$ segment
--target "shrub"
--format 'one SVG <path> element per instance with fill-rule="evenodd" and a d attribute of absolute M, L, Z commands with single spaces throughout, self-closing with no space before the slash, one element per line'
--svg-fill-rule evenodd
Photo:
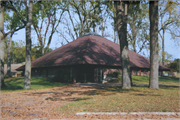
<path fill-rule="evenodd" d="M 114 76 L 118 77 L 118 75 L 122 74 L 118 71 L 115 71 L 113 72 Z"/>
<path fill-rule="evenodd" d="M 171 70 L 171 72 L 179 72 L 179 61 L 180 59 L 176 59 L 171 63 L 166 65 L 166 67 L 170 68 Z"/>

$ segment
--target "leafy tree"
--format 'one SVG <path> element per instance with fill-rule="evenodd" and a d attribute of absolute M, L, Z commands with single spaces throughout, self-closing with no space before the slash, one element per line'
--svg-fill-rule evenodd
<path fill-rule="evenodd" d="M 26 59 L 25 72 L 24 89 L 29 89 L 30 87 L 31 71 L 31 27 L 32 17 L 32 13 L 33 1 L 31 0 L 27 1 L 7 1 L 2 5 L 4 6 L 8 9 L 9 9 L 15 12 L 19 18 L 23 23 L 26 27 Z M 23 11 L 21 10 L 24 9 Z"/>
<path fill-rule="evenodd" d="M 159 89 L 158 76 L 159 63 L 158 62 L 158 50 L 159 52 L 158 43 L 158 1 L 150 1 L 149 4 L 149 10 L 150 26 L 150 74 L 149 87 L 152 89 Z"/>
<path fill-rule="evenodd" d="M 131 88 L 131 82 L 132 84 L 131 79 L 130 67 L 129 56 L 128 49 L 127 32 L 127 21 L 128 9 L 129 1 L 114 1 L 114 3 L 116 7 L 116 24 L 118 32 L 119 39 L 120 43 L 121 58 L 122 72 L 122 87 L 123 89 L 127 89 Z"/>
<path fill-rule="evenodd" d="M 180 64 L 180 59 L 175 59 L 174 61 L 169 64 L 166 65 L 167 67 L 171 69 L 172 72 L 179 72 L 179 64 L 180 66 L 179 62 Z"/>
<path fill-rule="evenodd" d="M 25 62 L 26 52 L 26 46 L 24 41 L 22 40 L 20 40 L 16 42 L 12 40 L 12 43 L 10 53 L 11 64 L 16 64 Z M 31 59 L 32 61 L 42 56 L 42 52 L 40 51 L 42 51 L 40 46 L 34 46 L 33 48 L 32 46 L 31 53 Z M 8 44 L 7 40 L 8 41 L 6 38 L 5 45 L 5 49 L 7 49 L 8 45 Z M 52 51 L 51 47 L 48 51 L 48 53 Z M 7 60 L 7 54 L 5 54 L 5 59 L 6 60 Z M 7 53 L 6 50 L 5 53 Z M 6 61 L 5 61 L 5 63 L 7 63 Z"/>
<path fill-rule="evenodd" d="M 70 39 L 74 40 L 79 37 L 83 35 L 84 33 L 94 31 L 92 32 L 97 32 L 98 27 L 100 29 L 98 30 L 104 31 L 105 27 L 105 23 L 104 22 L 107 17 L 107 15 L 103 18 L 102 12 L 105 7 L 104 5 L 103 7 L 103 1 L 94 1 L 82 0 L 78 1 L 72 0 L 74 1 L 68 1 L 67 6 L 65 17 L 63 19 L 62 25 L 63 25 L 65 29 L 62 30 L 64 31 L 59 30 L 59 34 L 68 42 L 69 42 L 68 35 L 70 38 Z M 102 32 L 102 35 L 105 36 L 105 34 L 106 33 Z"/>
<path fill-rule="evenodd" d="M 148 2 L 140 1 L 130 1 L 129 9 L 128 20 L 128 29 L 129 27 L 128 32 L 128 39 L 130 47 L 134 52 L 139 53 L 144 49 L 142 48 L 147 48 L 147 44 L 149 43 L 149 32 L 147 30 L 149 27 L 148 10 Z"/>
<path fill-rule="evenodd" d="M 6 21 L 6 16 L 8 15 L 4 13 L 4 10 L 7 11 L 7 5 L 8 3 L 12 3 L 12 1 L 7 1 L 9 2 L 5 1 L 0 1 L 0 17 L 1 15 L 0 19 L 1 17 L 0 22 L 0 33 L 1 31 L 0 36 L 0 46 L 1 44 L 0 49 L 0 64 L 1 62 L 0 67 L 1 70 L 0 71 L 1 72 L 0 76 L 1 80 L 0 80 L 2 84 L 1 85 L 1 86 L 5 86 L 4 81 L 4 46 L 5 44 L 4 45 L 5 38 L 8 36 L 6 35 L 12 34 L 17 31 L 23 28 L 24 28 L 25 24 L 24 26 L 13 27 L 17 25 L 16 24 L 12 24 L 10 25 L 12 29 L 6 33 L 5 34 L 4 27 L 4 18 Z M 13 21 L 11 18 L 11 22 L 16 21 L 13 17 Z"/>
<path fill-rule="evenodd" d="M 25 27 L 21 21 L 19 21 L 19 19 L 17 15 L 16 15 L 14 11 L 13 13 L 10 17 L 11 11 L 7 10 L 5 12 L 5 25 L 7 30 L 14 31 L 10 33 L 10 36 L 8 42 L 7 40 L 8 45 L 7 50 L 7 77 L 11 77 L 11 61 L 10 52 L 12 41 L 12 37 L 14 34 L 16 30 L 16 29 L 21 28 L 21 29 Z"/>
<path fill-rule="evenodd" d="M 162 64 L 165 65 L 165 49 L 164 51 L 165 47 L 164 45 L 165 37 L 164 38 L 165 34 L 165 33 L 169 32 L 171 36 L 171 37 L 175 42 L 178 41 L 179 41 L 180 35 L 180 29 L 179 31 L 180 24 L 180 20 L 179 11 L 178 7 L 180 4 L 178 1 L 166 0 L 162 1 L 160 1 L 159 14 L 160 19 L 159 30 L 159 34 L 162 41 Z"/>
<path fill-rule="evenodd" d="M 46 1 L 39 1 L 35 3 L 34 4 L 33 15 L 33 19 L 32 24 L 37 35 L 40 46 L 42 51 L 42 55 L 46 54 L 48 51 L 53 35 L 56 31 L 56 30 L 60 23 L 64 12 L 67 5 L 63 2 L 59 1 L 50 1 L 52 2 Z M 45 47 L 47 38 L 48 39 L 47 46 Z M 48 37 L 48 33 L 50 34 Z M 44 50 L 46 47 L 46 51 Z M 59 14 L 59 16 L 56 15 Z M 43 29 L 44 28 L 46 29 Z"/>

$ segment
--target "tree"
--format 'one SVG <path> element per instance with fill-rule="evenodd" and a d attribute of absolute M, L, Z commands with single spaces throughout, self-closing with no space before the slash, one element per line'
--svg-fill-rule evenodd
<path fill-rule="evenodd" d="M 175 2 L 171 0 L 163 0 L 165 1 L 160 1 L 159 8 L 160 8 L 159 11 L 160 22 L 159 27 L 159 34 L 162 41 L 162 64 L 165 65 L 165 47 L 164 43 L 165 39 L 165 33 L 169 32 L 171 36 L 171 37 L 175 42 L 179 40 L 180 36 L 180 29 L 179 31 L 180 23 L 180 17 L 178 11 L 179 13 L 178 6 L 179 5 L 180 5 L 180 3 L 178 3 L 178 1 Z"/>
<path fill-rule="evenodd" d="M 18 40 L 17 42 L 12 40 L 10 54 L 11 64 L 23 63 L 25 62 L 26 54 L 26 45 L 24 41 L 22 40 Z M 42 56 L 41 51 L 42 51 L 40 46 L 32 46 L 31 53 L 31 59 L 32 61 Z M 8 48 L 8 44 L 10 43 L 7 42 L 9 38 L 7 39 L 5 39 L 5 50 Z M 7 54 L 5 54 L 5 60 L 8 59 Z M 52 51 L 51 47 L 48 52 L 51 52 Z M 6 61 L 3 63 L 7 64 L 8 62 Z M 6 51 L 5 51 L 5 53 L 9 53 Z"/>
<path fill-rule="evenodd" d="M 8 1 L 3 4 L 3 6 L 4 6 L 8 9 L 10 9 L 15 12 L 21 21 L 23 22 L 24 26 L 26 26 L 26 59 L 25 72 L 24 89 L 29 89 L 30 87 L 31 71 L 31 29 L 32 17 L 32 13 L 33 1 L 31 0 L 27 1 Z M 23 12 L 22 10 L 23 8 Z"/>
<path fill-rule="evenodd" d="M 137 53 L 139 53 L 145 48 L 147 48 L 147 44 L 149 43 L 149 32 L 146 30 L 149 28 L 148 11 L 148 3 L 143 1 L 130 1 L 128 17 L 128 34 L 129 48 L 133 51 Z"/>
<path fill-rule="evenodd" d="M 132 84 L 131 79 L 130 67 L 129 56 L 128 49 L 127 32 L 127 21 L 128 9 L 129 1 L 114 1 L 114 3 L 116 7 L 116 24 L 119 38 L 120 44 L 121 57 L 122 73 L 122 88 L 125 89 L 130 89 L 131 87 L 131 82 Z"/>
<path fill-rule="evenodd" d="M 10 36 L 7 42 L 8 43 L 7 48 L 7 77 L 11 77 L 11 59 L 10 52 L 12 41 L 12 37 L 17 30 L 17 29 L 19 30 L 18 28 L 22 29 L 23 27 L 24 29 L 24 26 L 22 22 L 21 21 L 20 22 L 18 17 L 15 13 L 14 11 L 12 15 L 9 15 L 12 13 L 8 10 L 6 10 L 5 13 L 5 26 L 7 30 L 12 31 L 10 34 Z"/>
<path fill-rule="evenodd" d="M 166 65 L 167 67 L 171 69 L 172 72 L 179 72 L 180 60 L 180 59 L 175 59 L 174 61 L 169 64 Z"/>
<path fill-rule="evenodd" d="M 149 10 L 150 26 L 150 74 L 149 87 L 152 89 L 159 89 L 158 76 L 159 63 L 158 56 L 158 49 L 159 51 L 158 44 L 158 1 L 150 1 L 149 4 Z"/>
<path fill-rule="evenodd" d="M 1 75 L 0 75 L 2 83 L 1 86 L 5 86 L 4 81 L 4 39 L 8 36 L 6 35 L 12 34 L 17 31 L 25 27 L 25 25 L 21 26 L 18 26 L 17 28 L 11 27 L 15 29 L 12 29 L 9 31 L 5 33 L 4 30 L 4 8 L 6 8 L 14 10 L 17 12 L 18 11 L 14 9 L 11 7 L 7 5 L 12 4 L 12 1 L 0 1 L 0 6 L 1 4 L 0 10 L 1 8 L 1 14 L 2 14 L 1 17 L 1 22 L 2 22 L 1 26 L 2 28 L 0 29 L 1 33 L 0 34 L 2 34 L 1 40 L 1 44 L 2 46 L 0 50 L 0 60 L 1 62 L 0 66 L 1 70 Z M 16 24 L 12 24 L 13 27 L 15 25 L 16 26 Z M 20 16 L 20 14 L 17 14 L 17 16 Z M 14 20 L 15 19 L 11 20 L 14 21 Z"/>
<path fill-rule="evenodd" d="M 4 7 L 2 5 L 2 1 L 0 0 L 0 87 L 5 86 L 4 81 Z"/>
<path fill-rule="evenodd" d="M 29 4 L 27 8 L 28 9 L 27 13 L 27 17 L 26 30 L 26 57 L 25 72 L 25 76 L 24 85 L 24 89 L 30 89 L 31 72 L 31 30 L 32 18 L 33 2 L 32 0 L 29 0 Z"/>
<path fill-rule="evenodd" d="M 98 30 L 103 30 L 104 32 L 105 25 L 103 22 L 105 21 L 102 17 L 103 6 L 102 1 L 90 1 L 84 0 L 76 1 L 72 0 L 74 1 L 68 1 L 67 11 L 64 18 L 62 23 L 63 23 L 64 28 L 62 32 L 59 30 L 60 31 L 59 33 L 68 43 L 69 41 L 68 37 L 72 40 L 74 40 L 83 35 L 84 33 L 94 31 L 92 32 L 97 32 L 98 28 L 100 29 Z M 102 32 L 102 33 L 105 37 L 105 33 Z M 104 7 L 105 9 L 105 6 Z"/>
<path fill-rule="evenodd" d="M 34 4 L 33 15 L 33 19 L 32 24 L 37 35 L 40 46 L 41 46 L 42 54 L 43 55 L 47 53 L 52 39 L 53 35 L 56 31 L 56 30 L 60 23 L 64 12 L 67 5 L 66 6 L 66 2 L 64 3 L 60 1 L 50 1 L 52 2 L 46 1 L 39 1 Z M 47 45 L 46 45 L 46 41 L 48 39 Z M 49 37 L 48 34 L 48 33 L 50 33 Z M 43 32 L 43 28 L 45 28 L 44 30 Z M 46 48 L 46 52 L 44 49 Z M 58 13 L 58 17 L 57 15 Z M 45 44 L 46 46 L 45 48 Z"/>
<path fill-rule="evenodd" d="M 11 33 L 10 36 L 8 43 L 7 52 L 7 77 L 11 77 L 11 61 L 10 52 L 12 41 L 12 37 L 14 33 Z"/>

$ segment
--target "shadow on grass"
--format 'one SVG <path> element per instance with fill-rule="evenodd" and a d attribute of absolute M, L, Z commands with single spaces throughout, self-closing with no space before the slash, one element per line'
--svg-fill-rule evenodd
<path fill-rule="evenodd" d="M 32 77 L 31 80 L 31 89 L 28 90 L 37 89 L 49 88 L 56 87 L 66 85 L 69 83 L 60 83 L 51 81 L 51 78 L 39 77 Z M 20 77 L 22 78 L 9 78 L 5 79 L 5 86 L 4 86 L 1 88 L 2 92 L 5 91 L 13 91 L 20 90 L 24 90 L 24 78 Z"/>
<path fill-rule="evenodd" d="M 179 78 L 175 77 L 159 77 L 159 82 L 179 82 Z"/>
<path fill-rule="evenodd" d="M 1 88 L 1 90 L 13 91 L 14 90 L 23 90 L 23 88 L 24 87 L 20 86 L 8 85 L 10 84 L 7 85 Z"/>
<path fill-rule="evenodd" d="M 138 94 L 134 93 L 129 95 L 140 96 L 161 96 L 163 95 L 155 94 L 144 94 L 140 93 Z"/>
<path fill-rule="evenodd" d="M 133 92 L 137 93 L 141 91 L 142 90 L 134 89 L 135 88 L 129 89 L 123 89 L 119 86 L 112 86 L 94 85 L 88 86 L 88 90 L 85 85 L 75 85 L 71 84 L 67 86 L 66 85 L 66 90 L 65 90 L 60 87 L 53 90 L 55 91 L 47 92 L 42 92 L 24 93 L 24 95 L 26 95 L 43 97 L 46 99 L 44 100 L 59 101 L 82 101 L 90 99 L 92 99 L 91 95 L 92 96 L 97 95 L 103 96 L 107 96 L 114 95 L 118 93 L 126 93 Z M 88 97 L 81 97 L 84 95 Z M 76 87 L 78 87 L 78 90 L 76 90 Z M 72 88 L 74 89 L 71 89 Z"/>
<path fill-rule="evenodd" d="M 159 85 L 160 89 L 171 90 L 176 90 L 180 88 L 180 86 L 178 85 L 160 85 L 160 87 Z"/>
<path fill-rule="evenodd" d="M 16 90 L 22 90 L 23 88 L 23 86 L 21 86 L 25 83 L 21 80 L 23 80 L 23 78 L 8 78 L 6 79 L 5 80 L 5 86 L 2 87 L 1 90 L 13 91 Z"/>

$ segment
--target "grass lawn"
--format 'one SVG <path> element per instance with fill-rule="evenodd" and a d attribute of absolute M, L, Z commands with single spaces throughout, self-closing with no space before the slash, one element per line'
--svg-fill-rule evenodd
<path fill-rule="evenodd" d="M 64 83 L 54 82 L 50 80 L 53 78 L 41 77 L 32 77 L 31 82 L 31 89 L 29 90 L 41 89 L 50 88 L 58 86 L 68 85 Z M 1 92 L 8 92 L 20 90 L 22 91 L 24 86 L 24 77 L 18 77 L 16 78 L 7 78 L 5 79 L 5 83 L 6 87 L 2 88 L 1 87 Z M 133 82 L 134 83 L 149 83 L 149 77 L 147 76 L 132 76 Z M 169 77 L 165 78 L 159 77 L 159 83 L 169 83 L 167 82 L 177 83 L 179 82 L 179 78 L 173 77 Z M 121 75 L 119 78 L 121 79 Z"/>
<path fill-rule="evenodd" d="M 172 83 L 170 82 L 174 83 L 178 83 L 179 82 L 179 78 L 175 77 L 159 77 L 159 83 Z M 133 83 L 149 83 L 149 77 L 147 76 L 132 76 L 132 79 Z"/>
<path fill-rule="evenodd" d="M 31 88 L 30 90 L 42 89 L 55 87 L 56 86 L 62 86 L 67 84 L 64 83 L 53 82 L 52 83 L 51 78 L 41 77 L 32 77 L 31 80 Z M 18 77 L 16 78 L 7 78 L 5 79 L 5 83 L 6 87 L 1 88 L 1 92 L 10 92 L 17 91 L 21 90 L 19 91 L 25 90 L 23 89 L 24 85 L 24 77 Z"/>
<path fill-rule="evenodd" d="M 103 89 L 99 89 L 96 91 L 89 92 L 89 93 L 71 102 L 65 104 L 59 108 L 59 111 L 64 114 L 71 114 L 79 112 L 180 112 L 179 109 L 179 86 L 177 85 L 163 85 L 162 87 L 161 85 L 159 90 L 152 90 L 147 87 L 149 86 L 136 86 L 129 90 L 122 90 L 121 87 L 111 87 Z"/>

